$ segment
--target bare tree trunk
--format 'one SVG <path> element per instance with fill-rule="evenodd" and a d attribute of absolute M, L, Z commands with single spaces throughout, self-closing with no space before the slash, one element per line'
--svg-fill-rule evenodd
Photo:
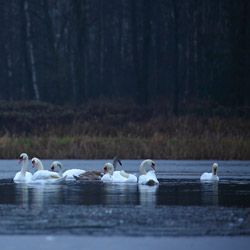
<path fill-rule="evenodd" d="M 131 17 L 132 39 L 132 54 L 133 62 L 136 87 L 136 97 L 138 97 L 140 89 L 140 84 L 139 67 L 138 53 L 137 36 L 138 33 L 137 28 L 137 17 L 136 2 L 135 0 L 131 0 Z"/>
<path fill-rule="evenodd" d="M 32 84 L 35 95 L 36 102 L 37 101 L 41 100 L 40 99 L 39 91 L 37 83 L 37 77 L 35 63 L 34 55 L 33 44 L 31 40 L 31 25 L 29 11 L 28 0 L 25 0 L 24 5 L 24 9 L 26 20 L 27 45 L 30 58 L 31 69 L 32 79 Z"/>
<path fill-rule="evenodd" d="M 104 26 L 104 19 L 103 6 L 104 4 L 102 0 L 100 0 L 99 6 L 99 21 L 98 25 L 99 45 L 99 91 L 100 93 L 103 89 L 103 83 L 104 65 L 104 30 L 103 32 Z M 98 94 L 99 96 L 99 93 Z"/>
<path fill-rule="evenodd" d="M 151 21 L 152 1 L 150 0 L 144 0 L 143 3 L 143 45 L 142 66 L 142 80 L 140 81 L 139 90 L 141 94 L 140 95 L 140 101 L 143 105 L 148 103 L 148 98 L 149 78 L 149 69 L 150 71 L 149 65 L 150 55 L 151 25 Z"/>
<path fill-rule="evenodd" d="M 8 91 L 9 89 L 8 94 L 8 99 L 12 101 L 13 99 L 12 91 L 11 91 L 13 87 L 13 78 L 12 65 L 12 61 L 10 53 L 8 53 L 7 57 L 8 73 L 9 86 Z"/>
<path fill-rule="evenodd" d="M 175 115 L 178 115 L 179 113 L 179 51 L 178 44 L 179 46 L 178 23 L 178 13 L 177 0 L 173 0 L 173 8 L 174 26 L 174 103 L 173 110 Z"/>

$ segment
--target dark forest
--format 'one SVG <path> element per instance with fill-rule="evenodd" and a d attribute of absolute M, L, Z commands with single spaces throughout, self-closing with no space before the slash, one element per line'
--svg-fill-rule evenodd
<path fill-rule="evenodd" d="M 124 158 L 140 158 L 209 159 L 213 158 L 226 159 L 250 159 L 250 82 L 250 2 L 245 0 L 76 0 L 10 0 L 1 2 L 0 31 L 0 158 L 12 158 L 25 151 L 47 158 L 57 157 L 62 158 L 113 158 L 117 153 Z"/>
<path fill-rule="evenodd" d="M 122 98 L 135 101 L 140 104 L 147 104 L 151 102 L 168 102 L 174 113 L 185 112 L 188 106 L 221 105 L 235 108 L 249 105 L 250 88 L 249 79 L 250 23 L 249 0 L 190 0 L 186 1 L 180 0 L 110 0 L 106 1 L 98 0 L 49 0 L 11 0 L 1 2 L 0 31 L 0 80 L 1 88 L 0 99 L 9 101 L 26 100 L 33 100 L 55 104 L 81 104 L 104 97 L 110 99 Z"/>

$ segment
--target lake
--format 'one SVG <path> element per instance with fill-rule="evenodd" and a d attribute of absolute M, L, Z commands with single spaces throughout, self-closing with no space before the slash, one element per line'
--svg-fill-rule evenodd
<path fill-rule="evenodd" d="M 0 160 L 0 235 L 40 235 L 97 236 L 110 236 L 165 237 L 180 236 L 184 237 L 203 236 L 250 236 L 250 161 L 217 161 L 219 165 L 218 172 L 220 179 L 219 183 L 201 183 L 199 177 L 204 171 L 211 172 L 213 161 L 191 161 L 155 160 L 156 166 L 156 174 L 160 182 L 159 186 L 146 186 L 134 184 L 115 184 L 85 181 L 66 181 L 60 184 L 32 185 L 13 183 L 12 179 L 21 167 L 17 160 Z M 65 169 L 78 168 L 86 170 L 103 170 L 103 164 L 113 160 L 61 160 Z M 140 160 L 122 160 L 123 166 L 117 169 L 123 169 L 127 172 L 139 175 Z M 43 160 L 44 168 L 49 169 L 53 160 Z M 29 170 L 32 174 L 35 170 L 29 165 Z"/>

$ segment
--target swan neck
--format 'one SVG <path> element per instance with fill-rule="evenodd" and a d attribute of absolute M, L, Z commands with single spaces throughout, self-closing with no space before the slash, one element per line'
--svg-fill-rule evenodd
<path fill-rule="evenodd" d="M 117 164 L 117 159 L 114 159 L 113 162 L 114 172 L 116 170 Z"/>
<path fill-rule="evenodd" d="M 62 164 L 58 164 L 59 168 L 59 174 L 62 178 L 63 174 L 63 169 Z"/>
<path fill-rule="evenodd" d="M 24 176 L 25 175 L 27 170 L 28 164 L 28 159 L 24 159 L 23 162 L 21 170 L 21 172 Z"/>
<path fill-rule="evenodd" d="M 41 170 L 45 170 L 44 169 L 42 162 L 39 160 L 37 160 L 37 167 L 39 171 Z"/>
<path fill-rule="evenodd" d="M 117 157 L 116 156 L 113 160 L 113 163 L 114 171 L 116 171 L 117 165 L 118 161 L 119 163 L 120 164 L 119 160 L 120 161 L 121 160 Z"/>
<path fill-rule="evenodd" d="M 113 175 L 114 170 L 114 166 L 111 164 L 109 171 L 109 174 L 112 175 Z"/>
<path fill-rule="evenodd" d="M 140 172 L 142 175 L 146 175 L 147 171 L 146 173 L 146 166 L 145 162 L 142 162 L 140 166 Z"/>

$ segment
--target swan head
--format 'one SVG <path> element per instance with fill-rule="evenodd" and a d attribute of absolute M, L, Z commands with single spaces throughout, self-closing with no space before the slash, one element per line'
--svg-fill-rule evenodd
<path fill-rule="evenodd" d="M 58 161 L 54 161 L 51 166 L 51 171 L 54 172 L 54 171 L 57 166 L 61 169 L 62 167 L 62 163 Z"/>
<path fill-rule="evenodd" d="M 43 164 L 42 163 L 38 158 L 34 157 L 34 159 L 33 157 L 31 161 L 32 163 L 32 167 L 34 168 L 36 164 L 39 171 L 40 170 L 44 170 Z"/>
<path fill-rule="evenodd" d="M 28 160 L 28 155 L 26 153 L 22 153 L 19 158 L 20 160 L 19 159 L 19 164 L 24 160 Z"/>
<path fill-rule="evenodd" d="M 107 172 L 107 171 L 112 175 L 114 170 L 114 166 L 110 163 L 106 163 L 104 166 L 104 174 L 108 173 Z"/>
<path fill-rule="evenodd" d="M 38 162 L 38 158 L 34 157 L 34 159 L 33 157 L 31 161 L 32 163 L 32 164 L 33 169 Z"/>
<path fill-rule="evenodd" d="M 150 166 L 155 170 L 156 170 L 155 168 L 155 164 L 154 161 L 150 160 L 150 159 L 146 160 L 145 161 L 145 166 Z"/>
<path fill-rule="evenodd" d="M 141 175 L 142 174 L 146 174 L 146 168 L 147 166 L 151 166 L 153 170 L 157 171 L 156 170 L 154 161 L 150 160 L 152 159 L 148 159 L 146 160 L 145 160 L 141 163 L 140 168 Z"/>
<path fill-rule="evenodd" d="M 214 163 L 212 169 L 213 175 L 217 175 L 218 164 L 216 163 Z"/>

